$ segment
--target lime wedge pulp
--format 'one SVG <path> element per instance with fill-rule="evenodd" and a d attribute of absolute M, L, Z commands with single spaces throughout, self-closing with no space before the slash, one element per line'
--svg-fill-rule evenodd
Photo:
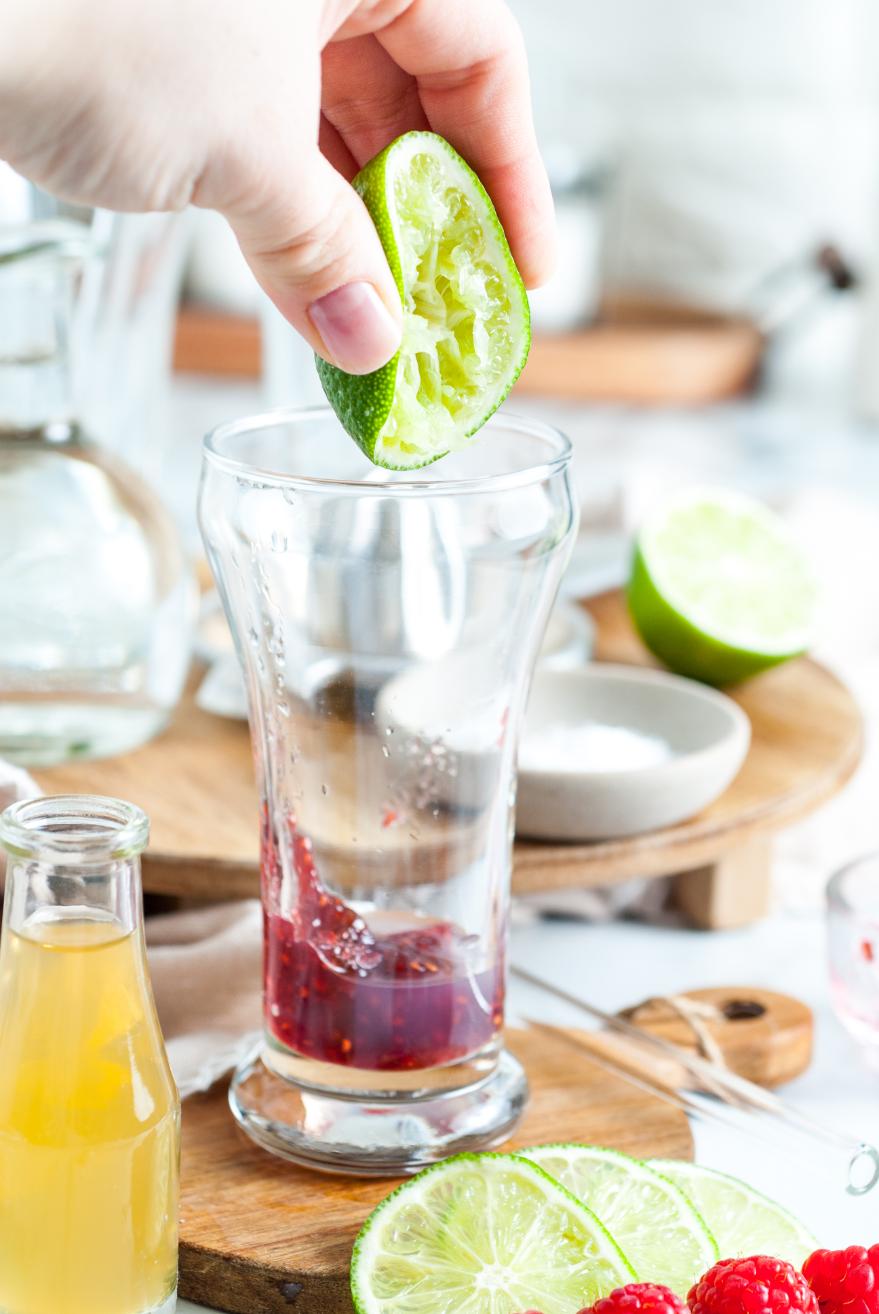
<path fill-rule="evenodd" d="M 377 228 L 403 304 L 403 338 L 400 350 L 385 367 L 365 376 L 352 376 L 317 358 L 317 367 L 325 393 L 347 431 L 376 465 L 399 470 L 423 466 L 464 445 L 504 400 L 524 364 L 531 341 L 527 295 L 491 201 L 475 174 L 443 138 L 428 132 L 410 132 L 395 140 L 361 170 L 354 182 Z"/>
<path fill-rule="evenodd" d="M 677 673 L 718 685 L 736 682 L 803 652 L 810 642 L 815 604 L 815 587 L 805 557 L 777 516 L 759 502 L 726 490 L 687 489 L 651 514 L 637 538 L 629 590 L 630 611 L 642 638 L 654 654 Z"/>
<path fill-rule="evenodd" d="M 678 1187 L 648 1165 L 615 1151 L 577 1144 L 557 1144 L 522 1150 L 522 1154 L 543 1168 L 599 1216 L 631 1263 L 640 1281 L 661 1283 L 685 1298 L 692 1284 L 720 1258 L 716 1242 L 695 1208 Z"/>
<path fill-rule="evenodd" d="M 590 1211 L 533 1163 L 512 1154 L 459 1155 L 430 1167 L 394 1191 L 367 1219 L 355 1243 L 351 1266 L 351 1290 L 357 1314 L 510 1314 L 536 1308 L 544 1314 L 571 1314 L 635 1278 L 614 1241 Z"/>
<path fill-rule="evenodd" d="M 781 1206 L 734 1177 L 687 1162 L 672 1160 L 652 1160 L 650 1165 L 672 1181 L 685 1193 L 711 1229 L 718 1243 L 721 1258 L 749 1257 L 755 1255 L 770 1255 L 799 1267 L 818 1244 L 802 1223 Z"/>

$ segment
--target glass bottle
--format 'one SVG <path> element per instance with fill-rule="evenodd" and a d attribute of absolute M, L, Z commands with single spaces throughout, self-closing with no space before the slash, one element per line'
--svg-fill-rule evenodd
<path fill-rule="evenodd" d="M 508 1134 L 523 1107 L 527 1088 L 521 1068 L 503 1046 L 505 959 L 518 733 L 533 664 L 576 529 L 567 440 L 553 429 L 502 415 L 492 418 L 478 442 L 427 470 L 395 474 L 370 466 L 327 408 L 270 414 L 224 426 L 207 439 L 200 503 L 202 533 L 244 669 L 261 791 L 265 1038 L 260 1057 L 238 1069 L 231 1092 L 232 1110 L 251 1137 L 278 1154 L 327 1170 L 373 1174 L 411 1171 L 448 1153 L 496 1144 Z"/>
<path fill-rule="evenodd" d="M 110 798 L 72 795 L 19 802 L 0 815 L 0 843 L 8 854 L 0 963 L 0 1304 L 4 1314 L 170 1314 L 176 1302 L 178 1176 L 180 1109 L 154 1006 L 144 946 L 138 859 L 148 836 L 148 819 L 139 808 Z"/>
<path fill-rule="evenodd" d="M 67 219 L 0 228 L 0 756 L 27 765 L 45 765 L 74 757 L 110 755 L 134 747 L 162 729 L 180 695 L 188 664 L 194 604 L 192 579 L 171 517 L 143 480 L 87 436 L 79 421 L 78 362 L 88 358 L 89 344 L 79 330 L 79 293 L 83 265 L 97 255 L 90 229 Z"/>

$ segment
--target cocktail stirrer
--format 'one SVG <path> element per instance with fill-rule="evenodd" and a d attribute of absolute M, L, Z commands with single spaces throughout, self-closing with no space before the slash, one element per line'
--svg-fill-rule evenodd
<path fill-rule="evenodd" d="M 868 1194 L 879 1182 L 879 1152 L 873 1145 L 825 1126 L 772 1092 L 752 1082 L 600 1008 L 514 963 L 510 974 L 593 1019 L 627 1043 L 615 1050 L 607 1046 L 593 1048 L 585 1036 L 582 1045 L 577 1037 L 548 1024 L 523 1016 L 528 1025 L 547 1032 L 577 1047 L 594 1062 L 693 1115 L 741 1127 L 741 1123 L 727 1116 L 717 1106 L 694 1094 L 708 1092 L 730 1110 L 766 1114 L 811 1141 L 848 1154 L 847 1193 L 856 1196 Z M 669 1084 L 668 1072 L 672 1066 L 685 1077 Z M 639 1061 L 638 1049 L 643 1056 L 643 1065 Z"/>

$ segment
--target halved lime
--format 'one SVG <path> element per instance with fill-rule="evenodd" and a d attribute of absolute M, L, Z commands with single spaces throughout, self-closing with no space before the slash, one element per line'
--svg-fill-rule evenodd
<path fill-rule="evenodd" d="M 429 132 L 410 132 L 395 140 L 361 170 L 354 180 L 378 231 L 404 307 L 402 347 L 387 365 L 366 376 L 352 376 L 317 358 L 317 367 L 325 393 L 347 431 L 375 465 L 396 469 L 422 467 L 464 445 L 504 400 L 525 362 L 530 344 L 530 318 L 526 293 L 493 205 L 476 175 L 444 139 Z"/>
<path fill-rule="evenodd" d="M 651 1166 L 675 1183 L 687 1196 L 706 1221 L 717 1241 L 722 1258 L 749 1257 L 755 1255 L 770 1255 L 799 1267 L 816 1246 L 816 1240 L 796 1217 L 773 1201 L 734 1177 L 692 1163 L 674 1160 L 651 1160 Z"/>
<path fill-rule="evenodd" d="M 759 502 L 726 490 L 687 489 L 656 510 L 638 534 L 628 594 L 632 617 L 647 647 L 675 672 L 717 685 L 739 681 L 803 652 L 810 642 L 816 599 L 815 583 L 803 554 L 778 517 Z"/>
<path fill-rule="evenodd" d="M 586 1145 L 556 1144 L 524 1149 L 521 1153 L 543 1168 L 600 1217 L 628 1259 L 641 1281 L 661 1283 L 684 1297 L 694 1282 L 720 1258 L 715 1239 L 685 1194 L 653 1168 L 619 1152 Z"/>
<path fill-rule="evenodd" d="M 512 1154 L 459 1155 L 430 1167 L 394 1191 L 367 1219 L 355 1243 L 351 1266 L 351 1290 L 357 1314 L 510 1314 L 536 1308 L 544 1314 L 571 1314 L 634 1278 L 632 1271 L 607 1231 L 588 1209 L 533 1163 Z"/>

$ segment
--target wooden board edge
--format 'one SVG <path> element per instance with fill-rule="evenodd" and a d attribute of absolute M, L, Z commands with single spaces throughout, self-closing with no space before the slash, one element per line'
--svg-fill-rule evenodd
<path fill-rule="evenodd" d="M 310 1314 L 352 1314 L 353 1308 L 348 1281 L 343 1276 L 335 1274 L 303 1276 L 293 1274 L 285 1275 L 256 1262 L 228 1255 L 181 1240 L 179 1255 L 178 1295 L 182 1298 L 232 1314 L 287 1314 L 296 1307 Z"/>

